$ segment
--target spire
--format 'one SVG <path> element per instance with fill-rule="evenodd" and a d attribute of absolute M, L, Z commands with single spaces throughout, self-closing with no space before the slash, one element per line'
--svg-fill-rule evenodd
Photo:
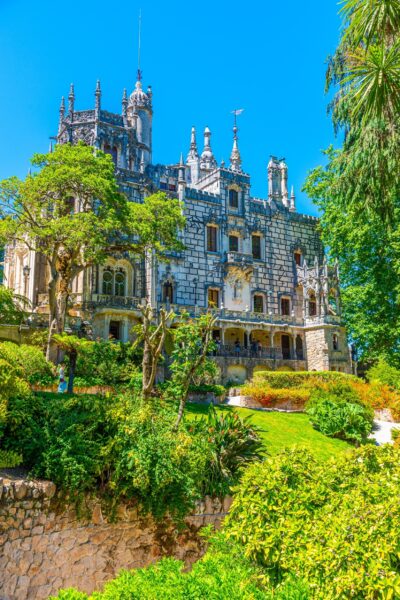
<path fill-rule="evenodd" d="M 201 157 L 200 168 L 208 170 L 216 168 L 217 164 L 212 151 L 210 141 L 211 136 L 211 132 L 209 128 L 205 126 L 204 135 L 204 148 L 202 152 Z"/>
<path fill-rule="evenodd" d="M 75 94 L 74 89 L 74 85 L 75 84 L 71 83 L 70 88 L 68 99 L 69 103 L 68 104 L 68 111 L 69 115 L 72 115 L 74 112 Z"/>
<path fill-rule="evenodd" d="M 141 8 L 139 12 L 138 27 L 138 62 L 137 77 L 137 81 L 141 83 L 142 77 L 142 73 L 140 68 L 141 50 L 141 20 L 142 22 L 141 13 Z"/>
<path fill-rule="evenodd" d="M 59 112 L 60 114 L 60 118 L 61 120 L 64 116 L 65 112 L 65 100 L 64 96 L 62 96 L 60 104 Z"/>
<path fill-rule="evenodd" d="M 97 80 L 95 94 L 95 112 L 97 117 L 99 116 L 101 107 L 101 89 L 100 82 L 101 81 Z"/>
<path fill-rule="evenodd" d="M 295 200 L 294 186 L 292 185 L 291 189 L 290 202 L 290 209 L 288 209 L 292 212 L 296 211 Z"/>
<path fill-rule="evenodd" d="M 233 133 L 234 133 L 232 150 L 230 158 L 230 166 L 233 171 L 241 172 L 241 158 L 240 153 L 238 147 L 238 138 L 237 134 L 238 130 L 237 123 L 237 116 L 243 112 L 243 109 L 236 109 L 232 112 L 234 115 L 234 122 Z"/>
<path fill-rule="evenodd" d="M 126 117 L 127 115 L 128 101 L 127 95 L 127 91 L 125 87 L 123 91 L 122 102 L 122 113 L 123 117 Z"/>
<path fill-rule="evenodd" d="M 53 153 L 53 145 L 52 141 L 50 141 L 49 148 L 48 154 L 49 153 Z"/>
<path fill-rule="evenodd" d="M 198 158 L 198 152 L 196 138 L 196 131 L 194 125 L 191 130 L 190 148 L 189 152 L 187 156 L 187 164 L 191 161 L 199 159 Z"/>
<path fill-rule="evenodd" d="M 184 183 L 185 181 L 185 167 L 183 159 L 183 155 L 181 152 L 180 158 L 178 176 L 178 182 L 180 183 Z"/>

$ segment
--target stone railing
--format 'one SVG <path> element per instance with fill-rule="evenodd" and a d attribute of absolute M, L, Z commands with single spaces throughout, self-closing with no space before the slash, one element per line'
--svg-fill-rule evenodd
<path fill-rule="evenodd" d="M 219 500 L 206 497 L 186 519 L 187 527 L 179 531 L 168 518 L 157 524 L 151 517 L 141 517 L 134 503 L 119 506 L 115 521 L 111 522 L 103 512 L 100 503 L 92 500 L 88 505 L 90 516 L 79 519 L 73 506 L 64 505 L 53 483 L 42 481 L 0 479 L 0 600 L 41 600 L 57 594 L 60 588 L 75 587 L 87 593 L 100 589 L 107 580 L 114 578 L 121 569 L 129 569 L 147 566 L 164 556 L 174 556 L 189 565 L 200 558 L 205 549 L 204 540 L 198 536 L 198 531 L 203 525 L 212 524 L 218 526 L 229 509 L 230 499 Z"/>
<path fill-rule="evenodd" d="M 92 294 L 91 298 L 91 302 L 96 306 L 101 306 L 122 308 L 135 309 L 142 303 L 142 299 L 140 297 L 128 296 L 120 296 L 101 294 Z"/>
<path fill-rule="evenodd" d="M 285 360 L 304 360 L 304 353 L 300 351 L 287 350 L 283 351 L 280 347 L 264 347 L 260 349 L 245 348 L 241 346 L 229 345 L 220 345 L 214 353 L 215 356 L 226 357 L 251 358 L 258 359 Z"/>

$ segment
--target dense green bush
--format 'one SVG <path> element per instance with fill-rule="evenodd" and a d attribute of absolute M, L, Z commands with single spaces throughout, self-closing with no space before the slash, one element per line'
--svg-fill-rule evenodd
<path fill-rule="evenodd" d="M 130 343 L 115 342 L 98 340 L 85 346 L 84 350 L 79 354 L 76 366 L 75 385 L 82 386 L 108 385 L 113 386 L 119 384 L 128 384 L 135 379 L 137 368 L 140 363 L 140 348 L 133 347 Z"/>
<path fill-rule="evenodd" d="M 195 384 L 189 386 L 189 392 L 195 394 L 203 394 L 212 393 L 218 397 L 222 396 L 226 394 L 226 388 L 222 385 L 215 384 L 209 383 L 210 384 L 203 383 L 205 384 L 193 385 Z"/>
<path fill-rule="evenodd" d="M 22 462 L 22 455 L 16 453 L 12 451 L 2 450 L 0 447 L 0 468 L 11 468 L 18 467 Z"/>
<path fill-rule="evenodd" d="M 311 396 L 311 400 L 307 403 L 306 411 L 310 418 L 311 423 L 319 430 L 326 435 L 358 443 L 365 442 L 371 432 L 373 423 L 374 415 L 373 409 L 360 398 L 355 389 L 345 382 L 337 382 L 329 384 L 324 388 L 314 390 Z"/>
<path fill-rule="evenodd" d="M 243 545 L 243 554 L 263 568 L 273 586 L 290 574 L 300 575 L 309 582 L 313 598 L 324 600 L 343 598 L 375 599 L 400 597 L 399 531 L 400 525 L 399 483 L 400 477 L 400 450 L 387 445 L 379 448 L 367 445 L 322 465 L 303 449 L 288 451 L 250 467 L 237 488 L 232 507 L 225 523 L 225 532 L 230 539 Z"/>
<path fill-rule="evenodd" d="M 263 456 L 263 445 L 257 427 L 250 423 L 250 417 L 243 419 L 235 412 L 231 410 L 227 410 L 222 413 L 216 411 L 214 407 L 210 405 L 206 419 L 197 419 L 191 428 L 203 439 L 207 440 L 208 448 L 207 462 L 202 489 L 204 494 L 215 495 L 223 495 L 229 493 L 232 485 L 237 481 L 242 468 Z"/>
<path fill-rule="evenodd" d="M 102 592 L 96 592 L 89 598 L 93 600 L 202 600 L 207 598 L 218 600 L 306 600 L 310 597 L 308 587 L 292 578 L 286 581 L 274 592 L 263 585 L 263 575 L 261 570 L 244 557 L 240 547 L 227 542 L 222 535 L 217 535 L 212 541 L 210 547 L 204 557 L 194 564 L 190 572 L 185 572 L 183 563 L 172 558 L 164 558 L 156 564 L 147 568 L 121 572 L 116 579 L 106 584 Z M 88 596 L 72 589 L 59 592 L 58 600 L 87 600 Z"/>
<path fill-rule="evenodd" d="M 18 345 L 12 342 L 0 342 L 0 358 L 6 361 L 13 367 L 18 369 L 22 377 L 30 384 L 37 383 L 50 383 L 53 379 L 52 364 L 47 361 L 42 350 L 38 347 L 24 344 Z"/>
<path fill-rule="evenodd" d="M 259 371 L 254 374 L 253 382 L 262 382 L 273 388 L 292 388 L 301 387 L 318 382 L 353 381 L 358 379 L 357 377 L 339 372 L 327 371 L 307 371 L 303 372 L 299 371 L 295 372 L 285 371 L 280 372 L 276 371 Z"/>
<path fill-rule="evenodd" d="M 366 372 L 366 377 L 369 382 L 377 382 L 388 385 L 391 389 L 395 390 L 400 391 L 400 370 L 390 365 L 382 358 Z"/>

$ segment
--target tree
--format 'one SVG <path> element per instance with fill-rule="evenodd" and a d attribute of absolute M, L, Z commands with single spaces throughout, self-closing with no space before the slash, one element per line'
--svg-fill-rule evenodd
<path fill-rule="evenodd" d="M 179 233 L 185 222 L 180 203 L 161 193 L 145 198 L 143 205 L 131 202 L 119 191 L 111 157 L 80 142 L 76 145 L 58 145 L 53 153 L 33 155 L 32 164 L 39 170 L 24 181 L 14 177 L 0 183 L 0 239 L 6 242 L 13 239 L 42 254 L 46 258 L 50 274 L 48 287 L 50 312 L 49 319 L 48 357 L 54 358 L 53 334 L 63 332 L 72 280 L 86 267 L 104 262 L 108 253 L 120 250 L 163 257 L 167 251 L 182 249 Z"/>
<path fill-rule="evenodd" d="M 179 401 L 178 414 L 173 430 L 177 430 L 182 419 L 188 396 L 190 386 L 196 378 L 217 372 L 215 363 L 207 358 L 215 347 L 212 334 L 216 319 L 210 312 L 196 319 L 192 319 L 187 315 L 183 315 L 179 324 L 173 331 L 174 345 L 171 357 L 172 361 L 169 367 L 172 375 L 167 384 L 165 395 L 170 399 Z"/>
<path fill-rule="evenodd" d="M 78 354 L 84 351 L 91 343 L 90 341 L 79 337 L 63 333 L 61 334 L 56 334 L 52 337 L 58 348 L 64 351 L 69 360 L 69 364 L 68 385 L 67 392 L 71 394 L 73 393 L 73 388 Z"/>
<path fill-rule="evenodd" d="M 318 167 L 309 174 L 304 189 L 321 210 L 321 226 L 324 243 L 328 246 L 331 258 L 338 260 L 341 274 L 343 309 L 348 329 L 363 358 L 374 358 L 381 354 L 393 362 L 399 362 L 400 290 L 399 284 L 400 262 L 400 183 L 398 175 L 400 168 L 400 132 L 398 126 L 400 111 L 400 47 L 398 43 L 400 28 L 400 0 L 346 0 L 342 6 L 343 31 L 337 50 L 329 61 L 327 75 L 327 88 L 336 91 L 330 107 L 335 130 L 344 132 L 342 149 L 334 150 L 331 146 L 325 153 L 329 163 L 324 167 Z"/>
<path fill-rule="evenodd" d="M 15 296 L 12 291 L 6 288 L 2 285 L 0 285 L 0 323 L 11 325 L 12 324 L 21 324 L 25 318 L 26 314 L 20 306 L 26 304 L 26 300 L 22 297 Z"/>

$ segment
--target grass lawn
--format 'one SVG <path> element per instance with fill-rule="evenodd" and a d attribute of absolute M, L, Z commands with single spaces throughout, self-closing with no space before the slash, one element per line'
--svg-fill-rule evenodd
<path fill-rule="evenodd" d="M 314 429 L 305 414 L 291 413 L 268 412 L 222 406 L 216 410 L 236 410 L 242 417 L 251 416 L 252 421 L 262 430 L 261 435 L 268 453 L 273 455 L 288 447 L 300 445 L 308 449 L 319 459 L 325 460 L 352 447 L 343 441 L 327 437 Z M 186 414 L 190 418 L 207 412 L 208 407 L 203 405 L 188 403 L 186 407 Z"/>

